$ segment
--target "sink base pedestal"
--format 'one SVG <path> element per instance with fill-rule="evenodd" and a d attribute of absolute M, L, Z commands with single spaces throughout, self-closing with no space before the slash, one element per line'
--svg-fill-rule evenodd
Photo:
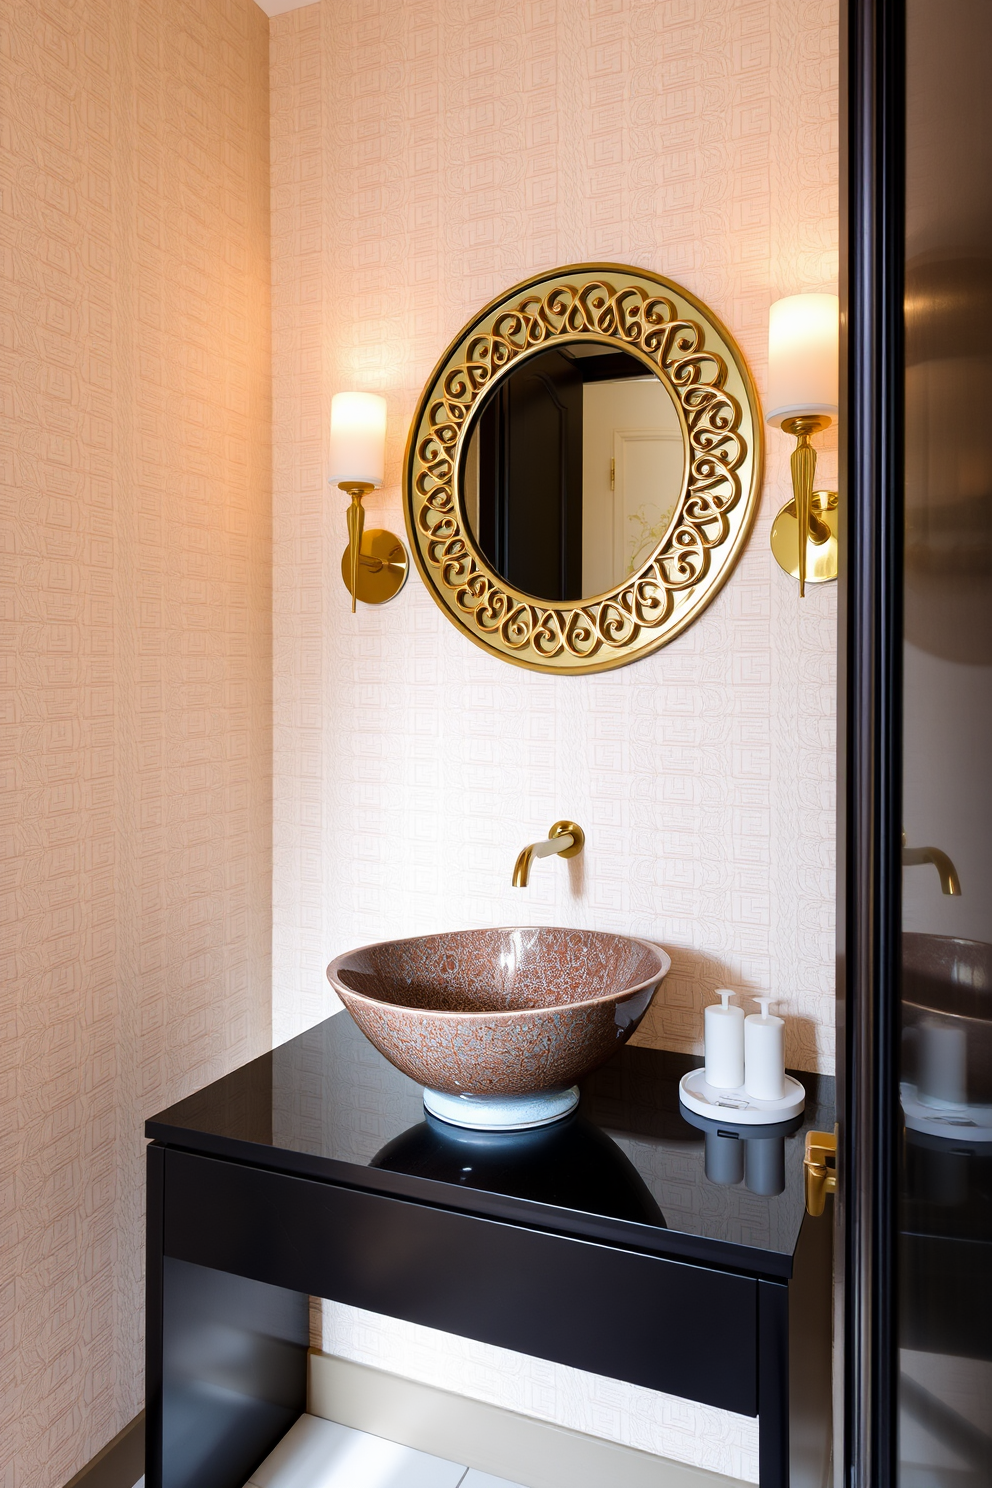
<path fill-rule="evenodd" d="M 424 1090 L 424 1105 L 428 1112 L 441 1120 L 453 1125 L 474 1130 L 503 1131 L 521 1131 L 545 1126 L 562 1119 L 576 1108 L 579 1098 L 578 1086 L 513 1096 L 452 1095 L 428 1089 Z"/>

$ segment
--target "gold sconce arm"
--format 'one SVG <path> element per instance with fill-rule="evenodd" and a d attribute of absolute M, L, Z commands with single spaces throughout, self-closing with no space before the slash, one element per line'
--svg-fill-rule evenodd
<path fill-rule="evenodd" d="M 512 883 L 514 887 L 527 887 L 533 859 L 553 855 L 559 855 L 565 858 L 574 857 L 582 851 L 586 839 L 583 830 L 574 822 L 564 820 L 554 823 L 546 840 L 525 846 L 518 855 L 513 872 Z"/>
<path fill-rule="evenodd" d="M 351 502 L 347 514 L 347 520 L 349 543 L 347 555 L 349 579 L 348 585 L 352 599 L 352 613 L 356 612 L 358 581 L 358 571 L 365 516 L 362 498 L 375 488 L 371 482 L 338 482 L 339 488 L 351 496 Z"/>
<path fill-rule="evenodd" d="M 836 493 L 816 493 L 821 500 L 814 506 L 814 482 L 818 455 L 810 442 L 810 436 L 827 428 L 832 420 L 824 415 L 808 415 L 784 419 L 781 425 L 782 431 L 796 436 L 796 447 L 791 456 L 791 471 L 793 490 L 793 503 L 780 511 L 772 536 L 773 551 L 779 564 L 789 572 L 797 572 L 800 589 L 800 597 L 804 597 L 808 571 L 808 543 L 820 547 L 829 543 L 835 536 L 828 514 L 837 504 L 822 500 Z M 831 563 L 817 565 L 816 580 L 836 577 L 836 542 Z M 796 526 L 794 533 L 785 531 L 783 518 L 788 514 L 794 514 Z M 833 571 L 819 571 L 825 567 Z"/>
<path fill-rule="evenodd" d="M 401 540 L 386 530 L 377 528 L 366 530 L 363 498 L 375 488 L 371 482 L 343 481 L 337 487 L 352 497 L 347 513 L 348 545 L 342 557 L 341 570 L 345 584 L 351 595 L 351 611 L 356 613 L 357 598 L 368 604 L 379 604 L 393 598 L 403 586 L 408 575 L 409 563 L 407 551 Z"/>
<path fill-rule="evenodd" d="M 836 1193 L 837 1185 L 836 1165 L 837 1137 L 836 1128 L 834 1132 L 826 1133 L 812 1130 L 806 1133 L 804 1163 L 805 1201 L 807 1211 L 813 1218 L 823 1215 L 827 1193 Z"/>

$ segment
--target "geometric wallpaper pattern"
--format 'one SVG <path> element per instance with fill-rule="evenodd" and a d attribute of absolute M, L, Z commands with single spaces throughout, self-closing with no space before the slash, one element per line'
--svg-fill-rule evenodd
<path fill-rule="evenodd" d="M 671 949 L 674 969 L 639 1038 L 671 1048 L 697 1048 L 701 1007 L 718 984 L 771 991 L 790 1018 L 790 1059 L 805 1067 L 832 1068 L 835 588 L 813 589 L 802 606 L 766 548 L 771 517 L 788 494 L 788 442 L 770 436 L 761 514 L 736 574 L 697 625 L 647 662 L 600 678 L 558 679 L 517 672 L 464 644 L 413 577 L 394 604 L 351 617 L 339 576 L 344 504 L 324 483 L 329 396 L 344 386 L 384 392 L 390 417 L 386 486 L 367 502 L 372 519 L 400 531 L 399 472 L 407 421 L 436 356 L 480 303 L 527 274 L 585 258 L 632 262 L 681 280 L 730 324 L 762 389 L 767 304 L 780 294 L 834 285 L 837 241 L 837 17 L 835 0 L 366 0 L 354 8 L 325 0 L 271 22 L 250 0 L 10 0 L 0 21 L 0 587 L 2 1075 L 0 1097 L 2 1483 L 58 1488 L 136 1412 L 141 1402 L 143 1116 L 333 1010 L 322 970 L 332 955 L 360 941 L 458 924 L 559 921 L 646 934 Z M 547 1418 L 754 1480 L 753 1422 L 348 1309 L 323 1308 L 324 1346 Z M 539 863 L 525 901 L 508 884 L 515 851 L 564 814 L 586 826 L 589 847 L 578 864 Z M 270 861 L 274 861 L 274 995 L 269 995 Z M 820 478 L 830 484 L 835 454 L 823 438 Z M 275 795 L 272 801 L 272 679 L 275 683 Z"/>
<path fill-rule="evenodd" d="M 669 949 L 674 967 L 637 1038 L 664 1047 L 699 1050 L 703 1007 L 718 986 L 769 992 L 788 1017 L 788 1059 L 803 1068 L 833 1070 L 836 585 L 811 586 L 803 602 L 768 550 L 771 519 L 790 495 L 788 438 L 769 430 L 761 510 L 735 574 L 694 626 L 648 659 L 614 673 L 574 678 L 525 673 L 475 649 L 444 619 L 415 573 L 393 603 L 352 612 L 340 576 L 346 500 L 326 483 L 330 396 L 349 387 L 382 393 L 389 404 L 385 485 L 366 500 L 370 524 L 403 532 L 400 481 L 405 436 L 421 389 L 447 343 L 485 301 L 533 272 L 594 259 L 633 264 L 676 279 L 712 306 L 736 336 L 764 393 L 768 304 L 783 294 L 836 287 L 838 14 L 835 0 L 367 0 L 359 7 L 325 0 L 271 20 L 274 472 L 274 821 L 273 1034 L 278 1042 L 334 1010 L 323 968 L 341 950 L 381 938 L 468 925 L 560 922 L 644 935 Z M 329 1350 L 751 1480 L 756 1474 L 754 1422 L 327 1303 L 317 1325 Z M 509 884 L 516 851 L 565 816 L 588 833 L 581 859 L 538 862 L 526 893 Z M 836 485 L 836 441 L 820 436 L 819 482 Z"/>
<path fill-rule="evenodd" d="M 143 1118 L 268 1046 L 270 1038 L 270 387 L 267 19 L 251 0 L 9 0 L 0 23 L 0 488 L 2 651 L 0 966 L 0 1174 L 2 1209 L 0 1481 L 8 1488 L 59 1488 L 143 1407 Z"/>
<path fill-rule="evenodd" d="M 528 6 L 497 0 L 467 10 L 450 0 L 380 0 L 359 12 L 320 3 L 272 19 L 275 774 L 274 1032 L 280 1040 L 333 1007 L 323 972 L 330 957 L 357 941 L 460 923 L 559 918 L 660 938 L 673 953 L 673 972 L 642 1036 L 672 1048 L 698 1045 L 702 1005 L 717 985 L 769 992 L 790 1016 L 789 1059 L 804 1068 L 832 1069 L 836 585 L 812 586 L 803 603 L 768 551 L 771 519 L 790 494 L 788 438 L 769 430 L 759 521 L 732 580 L 695 626 L 645 662 L 600 677 L 560 678 L 530 674 L 477 654 L 439 614 L 416 575 L 392 604 L 351 614 L 338 569 L 346 538 L 343 497 L 325 483 L 330 396 L 352 385 L 384 393 L 389 409 L 385 486 L 366 499 L 371 522 L 403 531 L 399 487 L 406 432 L 420 388 L 445 345 L 480 303 L 534 270 L 594 258 L 642 264 L 687 284 L 731 326 L 763 390 L 769 302 L 784 293 L 835 285 L 837 241 L 837 27 L 834 0 L 736 0 Z M 565 814 L 587 826 L 584 857 L 537 872 L 525 899 L 508 884 L 516 849 Z M 818 480 L 836 484 L 836 441 L 822 435 Z"/>

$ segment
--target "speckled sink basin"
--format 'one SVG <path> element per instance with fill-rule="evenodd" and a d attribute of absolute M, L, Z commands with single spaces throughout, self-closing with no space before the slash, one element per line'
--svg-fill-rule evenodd
<path fill-rule="evenodd" d="M 328 966 L 327 977 L 361 1030 L 386 1058 L 426 1089 L 425 1104 L 433 1114 L 459 1126 L 508 1130 L 544 1125 L 565 1115 L 578 1103 L 573 1083 L 606 1061 L 634 1032 L 671 964 L 666 952 L 649 942 L 610 933 L 548 927 L 517 927 L 456 932 L 374 944 L 346 953 Z"/>

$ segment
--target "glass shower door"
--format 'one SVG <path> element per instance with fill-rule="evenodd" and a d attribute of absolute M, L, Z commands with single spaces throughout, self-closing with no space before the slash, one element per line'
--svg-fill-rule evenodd
<path fill-rule="evenodd" d="M 992 82 L 992 5 L 986 0 L 908 0 L 906 15 L 905 418 L 902 959 L 899 1097 L 903 1125 L 898 1180 L 898 1475 L 900 1488 L 988 1488 L 992 1483 Z"/>

